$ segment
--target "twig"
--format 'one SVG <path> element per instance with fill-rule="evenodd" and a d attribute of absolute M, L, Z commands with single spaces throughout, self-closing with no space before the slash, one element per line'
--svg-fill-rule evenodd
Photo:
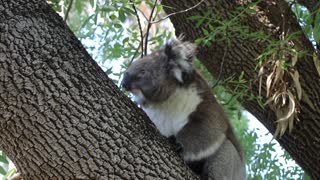
<path fill-rule="evenodd" d="M 232 94 L 232 95 L 229 100 L 225 103 L 222 103 L 223 106 L 228 105 L 234 98 L 235 96 L 236 98 L 236 94 Z"/>
<path fill-rule="evenodd" d="M 200 5 L 201 3 L 205 1 L 206 0 L 201 0 L 200 2 L 193 6 L 187 9 L 172 13 L 158 20 L 150 22 L 151 24 L 158 23 L 172 16 L 177 14 L 184 13 L 193 9 Z"/>
<path fill-rule="evenodd" d="M 141 41 L 139 46 L 141 46 L 141 53 L 142 51 L 141 55 L 141 59 L 143 56 L 143 49 L 144 51 L 143 42 L 144 37 L 143 39 L 143 33 L 140 20 L 137 10 L 133 2 L 132 1 L 132 0 L 129 1 L 132 3 L 132 8 L 134 9 L 135 15 L 137 19 L 138 24 L 140 32 L 140 35 Z M 136 53 L 137 55 L 137 50 L 136 52 L 133 58 L 135 57 Z M 132 62 L 133 59 L 130 61 Z"/>
<path fill-rule="evenodd" d="M 143 46 L 143 43 L 139 43 L 139 46 L 136 48 L 135 53 L 129 63 L 128 66 L 129 67 L 132 63 L 137 54 L 139 49 L 141 46 L 142 44 Z M 143 54 L 143 50 L 141 53 Z M 143 55 L 140 56 L 143 57 Z"/>
<path fill-rule="evenodd" d="M 144 54 L 147 55 L 147 51 L 148 39 L 150 29 L 152 24 L 150 23 L 152 19 L 155 8 L 157 4 L 157 0 L 155 0 L 155 2 L 152 9 L 150 16 L 148 20 L 148 24 L 146 34 L 145 41 L 145 45 Z"/>
<path fill-rule="evenodd" d="M 227 46 L 225 46 L 224 51 L 223 58 L 222 56 L 222 61 L 220 65 L 220 67 L 219 74 L 217 80 L 213 86 L 212 85 L 212 89 L 216 87 L 220 81 L 221 79 L 222 72 L 224 63 L 225 62 L 225 58 L 227 51 Z"/>
<path fill-rule="evenodd" d="M 70 2 L 65 15 L 64 20 L 66 22 L 68 18 L 68 16 L 73 4 L 73 0 L 70 0 Z"/>
<path fill-rule="evenodd" d="M 147 16 L 145 15 L 143 11 L 138 8 L 136 8 L 144 17 L 146 20 L 147 21 L 149 21 Z"/>

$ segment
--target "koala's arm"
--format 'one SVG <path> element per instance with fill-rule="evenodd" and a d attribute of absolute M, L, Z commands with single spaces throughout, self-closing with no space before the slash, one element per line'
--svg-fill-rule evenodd
<path fill-rule="evenodd" d="M 193 116 L 189 123 L 180 131 L 176 137 L 176 142 L 181 145 L 181 153 L 186 161 L 192 164 L 201 162 L 200 167 L 190 166 L 191 168 L 201 176 L 201 179 L 212 179 L 216 180 L 220 179 L 241 180 L 246 179 L 245 165 L 244 164 L 241 149 L 237 148 L 239 142 L 237 140 L 229 137 L 235 136 L 227 120 L 222 122 L 216 121 L 203 117 L 200 112 L 199 116 Z M 198 168 L 202 169 L 201 171 L 197 171 Z M 221 118 L 223 116 L 217 116 Z"/>
<path fill-rule="evenodd" d="M 227 138 L 226 132 L 230 127 L 227 117 L 225 115 L 223 110 L 217 102 L 215 102 L 215 99 L 206 99 L 199 105 L 196 111 L 189 115 L 189 121 L 181 130 L 177 135 L 176 138 L 177 143 L 181 144 L 183 153 L 182 151 L 183 156 L 186 161 L 192 161 L 199 160 L 208 156 L 214 153 L 224 142 Z"/>
<path fill-rule="evenodd" d="M 226 139 L 226 135 L 224 129 L 214 127 L 209 124 L 206 119 L 192 119 L 176 136 L 176 142 L 181 146 L 182 150 L 182 155 L 186 161 L 195 161 L 200 160 L 207 157 L 215 152 L 223 143 Z"/>

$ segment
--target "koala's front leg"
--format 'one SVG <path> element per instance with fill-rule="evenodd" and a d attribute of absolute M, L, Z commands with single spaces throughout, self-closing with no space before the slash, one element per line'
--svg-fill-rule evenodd
<path fill-rule="evenodd" d="M 170 143 L 170 144 L 174 145 L 175 152 L 179 153 L 181 156 L 183 151 L 182 144 L 176 141 L 176 137 L 174 136 L 170 136 L 168 139 Z"/>
<path fill-rule="evenodd" d="M 198 161 L 208 157 L 216 152 L 224 142 L 226 140 L 226 136 L 222 130 L 220 129 L 215 128 L 207 129 L 202 129 L 197 130 L 188 128 L 190 127 L 185 127 L 177 134 L 176 138 L 176 142 L 180 147 L 181 145 L 182 153 L 183 157 L 185 161 Z"/>

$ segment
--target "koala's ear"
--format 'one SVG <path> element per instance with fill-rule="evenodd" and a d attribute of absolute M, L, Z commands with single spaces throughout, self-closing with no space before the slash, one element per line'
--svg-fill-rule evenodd
<path fill-rule="evenodd" d="M 174 76 L 180 83 L 184 83 L 186 81 L 185 77 L 187 77 L 193 72 L 193 68 L 192 61 L 195 55 L 196 49 L 196 45 L 192 43 L 188 42 L 182 42 L 178 39 L 173 39 L 175 40 L 171 40 L 171 42 L 167 43 L 165 49 L 165 53 L 168 59 L 169 67 Z"/>

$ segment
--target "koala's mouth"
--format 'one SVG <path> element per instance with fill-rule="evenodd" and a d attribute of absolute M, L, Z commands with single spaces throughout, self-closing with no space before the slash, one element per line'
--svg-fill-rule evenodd
<path fill-rule="evenodd" d="M 134 95 L 142 93 L 140 89 L 138 88 L 132 88 L 128 91 Z"/>
<path fill-rule="evenodd" d="M 137 89 L 131 89 L 131 91 L 129 91 L 133 96 L 133 101 L 137 104 L 144 106 L 146 103 L 146 99 L 144 95 L 140 89 L 136 88 Z"/>

